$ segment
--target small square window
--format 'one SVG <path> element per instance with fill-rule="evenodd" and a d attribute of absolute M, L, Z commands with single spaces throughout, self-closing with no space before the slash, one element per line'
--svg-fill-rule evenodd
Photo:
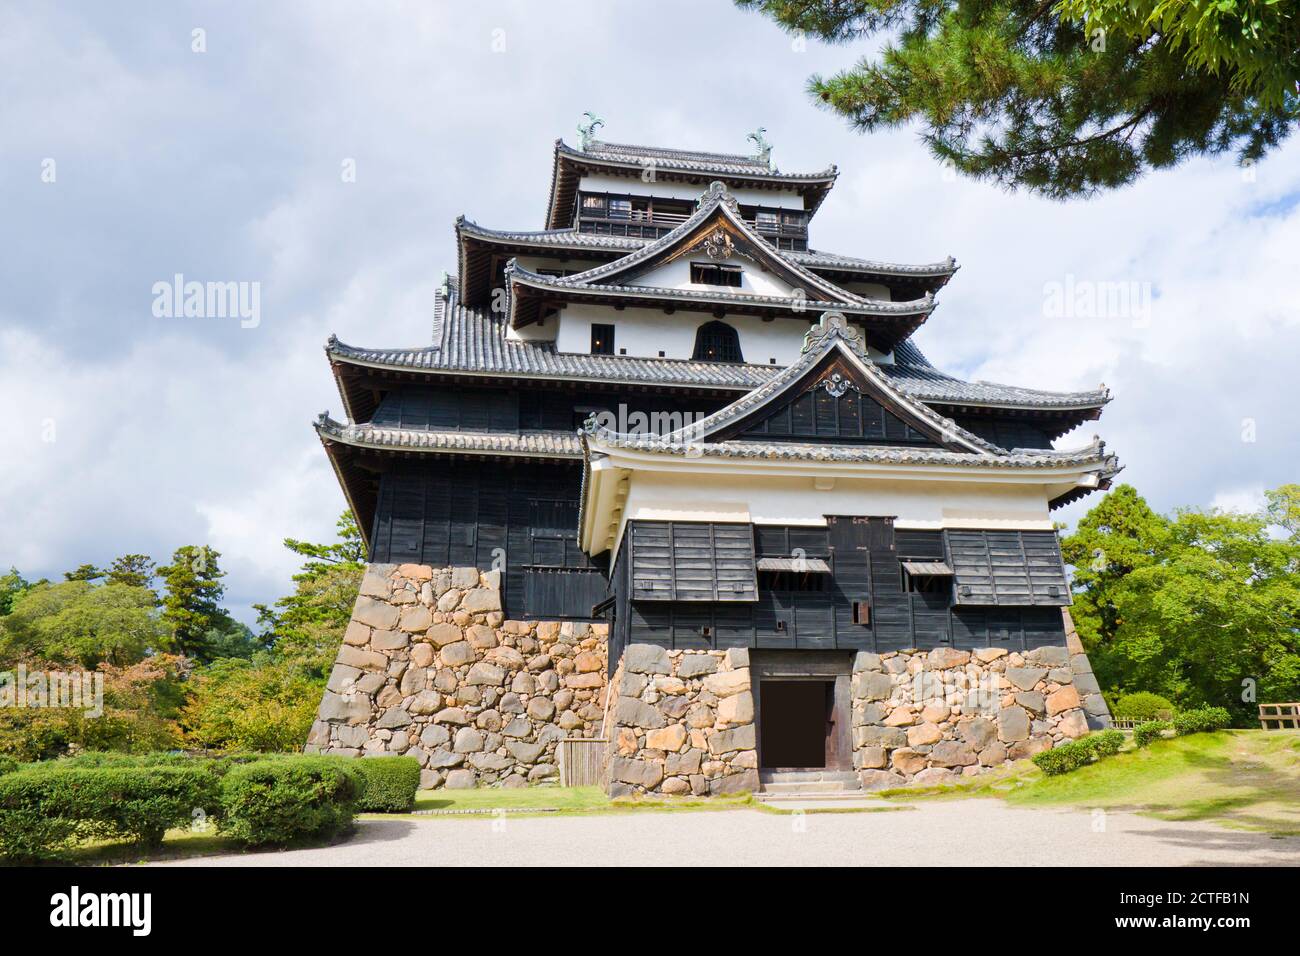
<path fill-rule="evenodd" d="M 870 625 L 870 605 L 868 601 L 862 600 L 852 602 L 852 623 L 856 625 Z"/>
<path fill-rule="evenodd" d="M 591 327 L 591 354 L 598 354 L 611 355 L 615 354 L 614 340 L 615 336 L 615 327 L 611 324 L 601 324 L 593 323 Z"/>

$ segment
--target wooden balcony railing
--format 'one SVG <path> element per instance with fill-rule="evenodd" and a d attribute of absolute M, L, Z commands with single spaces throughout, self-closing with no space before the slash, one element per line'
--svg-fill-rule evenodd
<path fill-rule="evenodd" d="M 649 212 L 637 210 L 616 211 L 604 216 L 583 215 L 579 217 L 579 232 L 648 238 L 659 238 L 688 219 L 690 215 L 685 213 Z M 806 225 L 745 219 L 746 224 L 781 248 L 806 249 L 808 229 Z"/>

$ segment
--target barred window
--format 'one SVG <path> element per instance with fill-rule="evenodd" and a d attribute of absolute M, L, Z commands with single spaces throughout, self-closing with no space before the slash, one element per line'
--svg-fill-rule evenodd
<path fill-rule="evenodd" d="M 720 321 L 711 321 L 698 328 L 692 359 L 699 361 L 744 362 L 737 333 L 734 328 Z"/>

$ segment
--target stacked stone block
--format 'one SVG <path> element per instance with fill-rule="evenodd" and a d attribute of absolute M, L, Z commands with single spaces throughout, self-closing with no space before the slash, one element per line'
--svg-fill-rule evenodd
<path fill-rule="evenodd" d="M 682 651 L 644 644 L 629 644 L 613 678 L 605 725 L 610 729 L 609 792 L 614 796 L 644 793 L 700 796 L 758 790 L 755 715 L 748 650 L 742 648 L 723 651 Z"/>
<path fill-rule="evenodd" d="M 307 751 L 356 756 L 406 754 L 420 760 L 423 787 L 519 786 L 557 778 L 557 744 L 566 737 L 598 737 L 605 704 L 607 625 L 506 620 L 502 612 L 499 572 L 481 572 L 474 568 L 433 569 L 425 565 L 369 565 L 307 744 Z"/>

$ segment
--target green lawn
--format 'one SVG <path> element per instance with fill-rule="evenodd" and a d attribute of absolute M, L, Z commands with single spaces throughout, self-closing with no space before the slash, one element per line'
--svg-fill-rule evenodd
<path fill-rule="evenodd" d="M 610 799 L 599 787 L 526 787 L 514 789 L 492 788 L 465 790 L 428 790 L 417 793 L 414 810 L 472 811 L 500 809 L 517 810 L 544 810 L 585 811 L 609 809 L 612 805 Z"/>
<path fill-rule="evenodd" d="M 189 829 L 173 829 L 166 832 L 161 848 L 153 852 L 127 842 L 90 841 L 75 847 L 59 862 L 64 865 L 82 865 L 87 866 L 127 864 L 244 852 L 235 841 L 210 832 L 195 832 Z"/>
<path fill-rule="evenodd" d="M 1127 809 L 1169 820 L 1205 820 L 1225 826 L 1284 835 L 1300 835 L 1300 733 L 1251 730 L 1198 734 L 1158 741 L 1143 750 L 1131 749 L 1063 776 L 1047 777 L 1026 761 L 1015 764 L 1012 768 L 958 785 L 919 793 L 900 790 L 886 792 L 889 799 L 913 799 L 930 796 L 998 796 L 1016 806 L 1035 807 L 1071 806 Z"/>
<path fill-rule="evenodd" d="M 752 797 L 747 794 L 701 798 L 693 797 L 640 798 L 611 800 L 600 787 L 564 787 L 545 786 L 512 789 L 494 788 L 449 791 L 443 790 L 422 791 L 417 794 L 415 810 L 467 811 L 485 812 L 500 809 L 513 812 L 610 813 L 653 811 L 683 811 L 729 809 L 753 805 Z"/>

